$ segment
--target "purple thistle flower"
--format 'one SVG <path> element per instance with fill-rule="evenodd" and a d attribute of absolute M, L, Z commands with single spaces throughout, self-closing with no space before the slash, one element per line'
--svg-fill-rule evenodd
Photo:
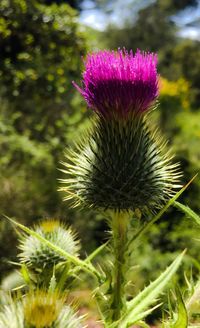
<path fill-rule="evenodd" d="M 165 143 L 159 134 L 148 126 L 148 117 L 142 115 L 152 108 L 158 95 L 157 55 L 150 53 L 146 53 L 139 50 L 134 54 L 123 49 L 116 52 L 112 51 L 102 51 L 88 55 L 85 61 L 85 70 L 83 74 L 83 84 L 82 88 L 73 83 L 85 99 L 88 105 L 96 112 L 98 116 L 86 138 L 82 138 L 75 151 L 70 151 L 66 156 L 67 160 L 64 164 L 64 171 L 68 176 L 61 181 L 65 186 L 59 190 L 67 192 L 65 200 L 73 200 L 74 207 L 80 204 L 99 209 L 108 209 L 116 211 L 139 210 L 145 213 L 153 212 L 156 208 L 160 208 L 174 193 L 175 188 L 181 187 L 178 183 L 180 177 L 179 164 L 171 164 L 171 155 L 165 148 Z"/>
<path fill-rule="evenodd" d="M 94 53 L 88 55 L 85 62 L 85 70 L 83 74 L 83 89 L 73 82 L 74 85 L 85 99 L 89 107 L 99 114 L 105 117 L 116 114 L 123 118 L 130 113 L 142 113 L 148 110 L 153 104 L 158 95 L 158 76 L 156 67 L 157 65 L 157 55 L 152 53 L 146 53 L 139 50 L 134 54 L 124 49 L 116 52 L 112 51 L 101 51 Z"/>

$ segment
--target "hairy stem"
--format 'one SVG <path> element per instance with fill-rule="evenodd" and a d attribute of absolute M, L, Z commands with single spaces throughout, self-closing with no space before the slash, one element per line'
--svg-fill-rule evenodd
<path fill-rule="evenodd" d="M 125 289 L 126 280 L 125 279 L 126 264 L 127 236 L 127 226 L 129 214 L 121 212 L 115 212 L 112 216 L 112 227 L 111 225 L 113 235 L 113 239 L 114 261 L 113 275 L 112 288 L 112 301 L 111 305 L 112 315 L 112 320 L 113 322 L 117 321 L 120 317 L 126 306 Z"/>

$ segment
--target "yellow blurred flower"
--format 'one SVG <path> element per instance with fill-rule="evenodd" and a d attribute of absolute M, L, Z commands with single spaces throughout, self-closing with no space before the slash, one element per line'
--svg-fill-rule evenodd
<path fill-rule="evenodd" d="M 170 81 L 164 78 L 161 78 L 160 83 L 160 94 L 161 98 L 164 97 L 173 97 L 178 99 L 183 109 L 187 109 L 186 110 L 190 108 L 190 103 L 189 99 L 190 87 L 189 82 L 182 78 L 181 78 L 176 81 Z"/>

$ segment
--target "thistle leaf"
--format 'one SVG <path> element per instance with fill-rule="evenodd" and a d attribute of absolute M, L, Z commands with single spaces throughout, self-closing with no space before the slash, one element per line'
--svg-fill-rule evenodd
<path fill-rule="evenodd" d="M 188 320 L 187 311 L 181 294 L 179 290 L 177 290 L 177 294 L 178 310 L 178 315 L 177 319 L 175 323 L 170 325 L 171 328 L 187 328 L 188 326 Z"/>
<path fill-rule="evenodd" d="M 184 213 L 191 218 L 194 219 L 196 223 L 200 225 L 200 216 L 198 215 L 191 209 L 187 206 L 180 203 L 176 201 L 175 203 L 174 201 L 174 206 L 181 210 Z"/>
<path fill-rule="evenodd" d="M 105 248 L 108 244 L 108 240 L 107 242 L 101 245 L 96 249 L 89 255 L 88 256 L 85 260 L 85 262 L 90 262 Z"/>
<path fill-rule="evenodd" d="M 146 310 L 150 305 L 156 301 L 156 299 L 163 290 L 174 274 L 180 265 L 184 255 L 185 251 L 179 255 L 172 263 L 160 276 L 141 292 L 132 300 L 127 303 L 127 310 L 125 314 L 121 319 L 119 323 L 119 328 L 125 328 L 129 327 L 130 322 L 131 324 L 135 323 L 139 320 L 143 319 L 141 315 L 142 312 L 145 316 L 146 314 Z"/>
<path fill-rule="evenodd" d="M 140 320 L 146 317 L 151 314 L 154 310 L 162 305 L 162 303 L 158 304 L 155 306 L 143 312 L 142 312 L 139 314 L 133 319 L 132 320 L 132 321 L 127 324 L 127 327 L 131 327 L 130 326 L 132 327 L 132 324 L 139 324 Z"/>
<path fill-rule="evenodd" d="M 175 194 L 167 203 L 158 213 L 158 214 L 151 219 L 151 220 L 144 224 L 144 226 L 135 234 L 131 240 L 131 242 L 136 240 L 147 231 L 148 231 L 151 226 L 161 218 L 163 214 L 167 211 L 167 209 L 175 203 L 178 204 L 176 203 L 181 204 L 175 201 L 181 196 L 181 195 L 188 187 L 193 181 L 196 177 L 198 175 L 195 175 L 192 179 Z M 181 205 L 183 206 L 182 203 Z M 199 223 L 200 225 L 200 220 Z"/>

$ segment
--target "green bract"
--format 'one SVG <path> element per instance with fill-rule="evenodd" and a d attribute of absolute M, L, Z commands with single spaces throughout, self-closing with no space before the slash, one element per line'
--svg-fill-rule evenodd
<path fill-rule="evenodd" d="M 179 171 L 179 165 L 171 163 L 172 156 L 166 149 L 166 143 L 157 131 L 153 131 L 149 128 L 147 120 L 149 115 L 132 114 L 127 118 L 122 119 L 116 118 L 108 119 L 101 117 L 96 120 L 94 125 L 87 138 L 82 140 L 77 146 L 75 150 L 70 150 L 66 155 L 66 162 L 63 163 L 67 177 L 61 181 L 65 186 L 60 189 L 66 192 L 65 200 L 72 199 L 75 206 L 81 204 L 91 207 L 105 209 L 120 210 L 134 210 L 138 208 L 142 211 L 153 210 L 160 207 L 173 195 L 176 188 L 181 186 L 177 184 L 180 176 Z"/>

